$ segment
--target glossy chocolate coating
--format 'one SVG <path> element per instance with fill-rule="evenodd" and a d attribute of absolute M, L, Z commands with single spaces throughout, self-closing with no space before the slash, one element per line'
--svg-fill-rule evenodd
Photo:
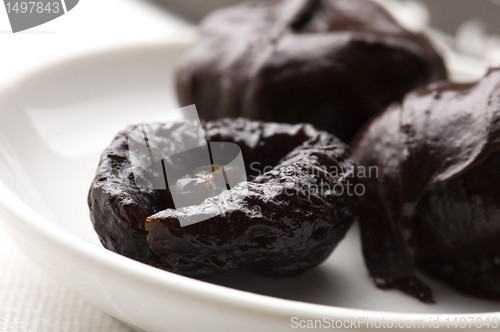
<path fill-rule="evenodd" d="M 219 10 L 208 16 L 201 25 L 201 35 L 199 40 L 180 62 L 177 74 L 177 89 L 181 105 L 196 104 L 201 117 L 208 120 L 224 117 L 242 116 L 247 118 L 290 123 L 309 122 L 319 129 L 329 131 L 347 143 L 369 118 L 383 110 L 391 103 L 400 99 L 412 88 L 446 78 L 445 68 L 442 60 L 426 37 L 406 31 L 380 6 L 370 1 L 356 0 L 285 0 L 258 3 L 250 2 Z"/>
<path fill-rule="evenodd" d="M 231 142 L 239 144 L 249 176 L 248 192 L 243 200 L 235 202 L 234 198 L 245 189 L 241 184 L 201 203 L 176 210 L 169 192 L 137 187 L 128 154 L 128 136 L 135 127 L 130 127 L 119 134 L 104 152 L 89 193 L 88 202 L 94 227 L 104 247 L 134 259 L 173 272 L 192 277 L 201 277 L 237 268 L 247 268 L 262 274 L 277 276 L 293 275 L 315 266 L 327 258 L 346 233 L 353 220 L 352 199 L 347 193 L 338 194 L 334 189 L 336 184 L 345 185 L 349 179 L 343 174 L 330 174 L 331 167 L 348 171 L 354 165 L 346 151 L 346 146 L 331 134 L 315 130 L 311 125 L 293 125 L 261 122 L 242 119 L 223 119 L 205 123 L 205 139 L 216 142 Z M 182 142 L 183 135 L 193 129 L 189 121 L 174 123 L 150 124 L 149 141 L 151 146 L 167 146 L 171 141 Z M 178 180 L 174 190 L 196 191 L 196 186 L 211 183 L 203 170 Z M 219 208 L 225 213 L 192 225 L 181 227 L 178 218 L 179 214 L 194 216 Z M 321 186 L 324 190 L 311 190 Z M 162 135 L 150 135 L 157 132 Z"/>
<path fill-rule="evenodd" d="M 414 266 L 420 266 L 434 276 L 465 292 L 483 297 L 500 299 L 500 69 L 493 69 L 479 83 L 472 85 L 460 85 L 449 83 L 437 83 L 408 94 L 402 103 L 391 107 L 371 121 L 359 134 L 352 146 L 353 157 L 359 166 L 378 166 L 379 179 L 368 178 L 360 179 L 367 189 L 366 195 L 360 197 L 360 217 L 364 253 L 366 264 L 376 284 L 383 288 L 398 288 L 427 302 L 432 302 L 431 290 L 414 275 Z"/>

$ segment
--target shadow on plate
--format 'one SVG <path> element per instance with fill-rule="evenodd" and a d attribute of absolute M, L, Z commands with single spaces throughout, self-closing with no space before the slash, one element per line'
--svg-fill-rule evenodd
<path fill-rule="evenodd" d="M 329 304 L 331 301 L 331 294 L 337 294 L 340 283 L 336 282 L 338 278 L 333 270 L 319 266 L 300 275 L 286 278 L 272 278 L 261 276 L 242 270 L 236 270 L 206 278 L 204 281 L 223 286 L 259 294 L 297 301 L 321 304 Z"/>

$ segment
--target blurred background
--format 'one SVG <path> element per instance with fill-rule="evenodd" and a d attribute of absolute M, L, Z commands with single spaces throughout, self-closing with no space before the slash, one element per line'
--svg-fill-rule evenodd
<path fill-rule="evenodd" d="M 483 67 L 483 74 L 488 66 L 500 66 L 500 0 L 374 0 L 385 6 L 405 27 L 430 34 L 443 51 L 445 59 L 451 68 L 455 71 L 460 72 L 462 68 Z M 199 23 L 207 13 L 218 8 L 241 2 L 242 0 L 146 0 L 152 3 L 160 5 L 164 10 L 175 13 L 193 24 Z M 457 81 L 470 81 L 479 78 L 471 73 L 465 72 L 451 78 Z M 461 56 L 471 56 L 471 59 Z"/>
<path fill-rule="evenodd" d="M 138 43 L 155 43 L 182 38 L 194 38 L 196 34 L 196 24 L 213 9 L 239 2 L 239 0 L 82 0 L 71 12 L 51 22 L 17 34 L 12 34 L 5 10 L 0 5 L 0 86 L 9 86 L 15 77 L 45 63 L 57 61 L 62 57 L 75 56 L 97 50 Z M 127 332 L 131 331 L 108 316 L 93 308 L 67 290 L 44 275 L 21 255 L 15 246 L 0 231 L 0 332 L 9 331 L 23 332 L 32 331 L 80 331 Z M 477 66 L 484 70 L 489 66 L 500 65 L 500 0 L 376 0 L 387 5 L 396 16 L 409 28 L 428 32 L 442 48 L 450 65 L 458 69 Z M 465 80 L 473 78 L 465 72 L 461 78 Z"/>
<path fill-rule="evenodd" d="M 0 77 L 9 77 L 40 63 L 55 57 L 73 54 L 94 49 L 136 42 L 155 42 L 178 38 L 192 38 L 196 33 L 196 25 L 206 14 L 215 9 L 240 2 L 241 0 L 85 0 L 79 2 L 76 8 L 64 16 L 40 26 L 12 35 L 6 12 L 0 6 L 0 39 L 2 43 L 2 51 L 0 55 Z M 439 40 L 439 44 L 446 49 L 446 53 L 456 52 L 484 60 L 480 66 L 500 65 L 500 0 L 374 0 L 386 5 L 408 27 L 418 30 L 426 30 Z M 460 65 L 463 61 L 453 58 L 451 61 L 455 67 L 468 67 Z"/>
<path fill-rule="evenodd" d="M 454 34 L 463 22 L 471 18 L 479 18 L 483 21 L 490 32 L 500 33 L 500 4 L 500 0 L 421 0 L 420 2 L 424 4 L 429 8 L 431 16 L 431 21 L 434 26 L 450 34 Z M 236 0 L 147 0 L 160 4 L 163 8 L 174 11 L 187 18 L 194 23 L 198 22 L 207 13 L 214 9 L 236 3 L 242 1 Z M 406 2 L 408 1 L 402 0 L 399 2 Z"/>

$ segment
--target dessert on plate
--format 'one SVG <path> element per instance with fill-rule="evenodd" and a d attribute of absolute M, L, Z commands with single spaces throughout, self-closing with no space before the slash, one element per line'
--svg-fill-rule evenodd
<path fill-rule="evenodd" d="M 118 134 L 109 147 L 103 152 L 97 173 L 89 191 L 88 202 L 92 223 L 104 247 L 133 259 L 179 274 L 194 277 L 202 277 L 237 268 L 246 268 L 261 274 L 276 276 L 286 276 L 298 274 L 317 265 L 327 258 L 344 236 L 353 220 L 353 202 L 347 191 L 338 192 L 350 178 L 341 172 L 331 173 L 330 169 L 347 170 L 353 169 L 353 163 L 346 151 L 346 145 L 330 134 L 315 129 L 309 124 L 291 125 L 248 120 L 240 118 L 210 121 L 204 124 L 204 134 L 207 141 L 236 143 L 240 148 L 248 171 L 260 168 L 261 172 L 227 190 L 216 188 L 215 170 L 210 171 L 210 167 L 199 167 L 167 181 L 175 184 L 161 189 L 155 189 L 150 184 L 162 178 L 161 166 L 165 169 L 175 168 L 179 158 L 164 157 L 138 175 L 133 172 L 129 146 L 134 143 L 130 136 L 137 127 L 131 126 Z M 147 160 L 150 155 L 163 155 L 172 142 L 181 144 L 188 141 L 196 129 L 196 124 L 189 120 L 175 122 L 142 124 L 150 153 L 138 154 L 135 158 Z M 212 192 L 216 194 L 195 204 L 177 208 L 172 198 L 173 191 L 185 191 L 190 195 Z M 208 219 L 182 227 L 181 218 L 203 219 L 208 214 L 212 216 Z"/>
<path fill-rule="evenodd" d="M 182 106 L 196 104 L 201 117 L 207 120 L 240 116 L 253 119 L 291 123 L 311 123 L 317 128 L 334 134 L 345 142 L 349 142 L 353 136 L 368 119 L 385 109 L 389 104 L 400 99 L 413 88 L 446 78 L 446 70 L 442 59 L 426 36 L 405 30 L 379 5 L 371 1 L 357 0 L 282 0 L 265 2 L 249 2 L 214 11 L 201 23 L 199 40 L 185 55 L 179 63 L 177 74 L 177 91 Z"/>
<path fill-rule="evenodd" d="M 415 276 L 414 270 L 417 266 L 463 292 L 482 297 L 500 299 L 500 201 L 500 69 L 492 69 L 481 81 L 475 84 L 436 83 L 416 90 L 406 96 L 402 102 L 391 107 L 375 118 L 359 133 L 351 148 L 354 161 L 360 166 L 378 166 L 378 178 L 359 178 L 366 188 L 366 194 L 359 198 L 359 214 L 365 262 L 376 285 L 382 288 L 397 288 L 426 302 L 432 302 L 431 289 Z"/>

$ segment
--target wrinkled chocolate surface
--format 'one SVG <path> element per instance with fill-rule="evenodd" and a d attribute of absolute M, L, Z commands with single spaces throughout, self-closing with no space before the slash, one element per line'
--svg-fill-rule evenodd
<path fill-rule="evenodd" d="M 328 131 L 347 142 L 370 117 L 383 110 L 392 102 L 399 100 L 413 88 L 446 78 L 445 68 L 442 60 L 426 37 L 406 31 L 380 6 L 370 1 L 356 0 L 285 0 L 266 2 L 250 2 L 215 11 L 202 22 L 200 39 L 179 64 L 177 76 L 178 95 L 182 105 L 196 104 L 201 117 L 208 120 L 224 117 L 242 116 L 247 118 L 290 123 L 309 122 L 319 129 Z"/>
<path fill-rule="evenodd" d="M 222 119 L 204 124 L 205 136 L 208 141 L 237 143 L 241 149 L 249 178 L 246 194 L 239 195 L 245 188 L 240 184 L 200 203 L 175 210 L 170 191 L 139 187 L 136 183 L 129 156 L 128 137 L 135 127 L 130 127 L 119 133 L 108 148 L 103 152 L 98 170 L 89 192 L 88 201 L 92 221 L 102 243 L 106 248 L 136 260 L 173 272 L 192 277 L 201 277 L 237 268 L 247 268 L 262 274 L 277 276 L 293 275 L 315 266 L 327 258 L 346 233 L 353 220 L 352 199 L 347 193 L 337 194 L 335 184 L 345 185 L 348 180 L 344 173 L 334 174 L 328 171 L 333 167 L 345 170 L 353 167 L 353 163 L 346 151 L 346 146 L 331 134 L 315 130 L 311 125 L 290 125 L 238 119 Z M 151 146 L 167 146 L 172 142 L 183 142 L 182 135 L 196 129 L 190 121 L 161 124 L 149 124 L 148 141 Z M 205 170 L 201 169 L 193 175 L 179 178 L 174 189 L 196 194 L 200 189 L 209 191 L 211 181 Z M 219 215 L 192 225 L 180 227 L 179 214 L 195 217 L 216 209 L 224 212 Z M 245 199 L 237 201 L 232 198 L 245 195 Z M 321 186 L 325 190 L 312 190 Z"/>
<path fill-rule="evenodd" d="M 418 265 L 434 276 L 440 278 L 458 289 L 477 296 L 500 299 L 500 73 L 500 69 L 492 69 L 479 83 L 472 85 L 458 85 L 450 83 L 436 83 L 408 94 L 402 103 L 391 107 L 371 121 L 359 134 L 352 145 L 353 157 L 358 165 L 379 167 L 378 179 L 368 178 L 360 179 L 368 190 L 360 199 L 360 217 L 365 262 L 376 284 L 383 288 L 398 288 L 426 302 L 432 302 L 431 290 L 415 276 L 414 269 Z"/>

